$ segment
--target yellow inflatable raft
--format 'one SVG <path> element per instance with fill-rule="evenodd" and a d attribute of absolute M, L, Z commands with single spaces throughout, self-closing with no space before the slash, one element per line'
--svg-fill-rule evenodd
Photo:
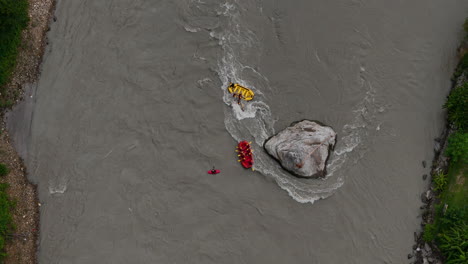
<path fill-rule="evenodd" d="M 241 99 L 248 101 L 252 100 L 254 97 L 254 92 L 250 89 L 242 86 L 236 83 L 230 83 L 229 87 L 228 85 L 228 90 L 231 94 L 238 95 L 240 94 L 242 96 Z"/>

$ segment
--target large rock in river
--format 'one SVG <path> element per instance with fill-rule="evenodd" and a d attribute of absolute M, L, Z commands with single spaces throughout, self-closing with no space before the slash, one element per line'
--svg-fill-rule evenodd
<path fill-rule="evenodd" d="M 336 134 L 331 127 L 325 126 L 313 121 L 303 120 L 292 125 L 266 141 L 264 147 L 269 154 L 279 161 L 283 168 L 298 176 L 305 177 L 323 177 L 326 173 L 326 163 L 329 155 L 329 151 L 334 147 L 336 140 Z"/>

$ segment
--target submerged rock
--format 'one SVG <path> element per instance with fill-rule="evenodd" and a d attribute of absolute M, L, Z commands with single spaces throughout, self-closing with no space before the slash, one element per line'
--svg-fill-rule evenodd
<path fill-rule="evenodd" d="M 329 155 L 329 151 L 334 147 L 336 140 L 336 134 L 331 127 L 325 126 L 313 121 L 305 120 L 293 124 L 269 139 L 265 142 L 264 147 L 269 154 L 279 161 L 283 168 L 300 177 L 323 177 L 326 173 L 326 163 Z"/>

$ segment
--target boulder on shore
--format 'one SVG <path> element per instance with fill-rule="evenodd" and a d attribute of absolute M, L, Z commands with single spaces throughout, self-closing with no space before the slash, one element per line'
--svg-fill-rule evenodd
<path fill-rule="evenodd" d="M 304 177 L 324 177 L 326 173 L 326 163 L 329 155 L 329 151 L 334 147 L 336 140 L 336 134 L 331 127 L 325 126 L 314 121 L 304 120 L 293 124 L 269 139 L 265 142 L 264 147 L 269 154 L 279 161 L 282 167 L 297 176 Z"/>

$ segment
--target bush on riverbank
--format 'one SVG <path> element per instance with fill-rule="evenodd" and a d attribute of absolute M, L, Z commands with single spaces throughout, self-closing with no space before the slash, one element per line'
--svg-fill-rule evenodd
<path fill-rule="evenodd" d="M 448 111 L 448 120 L 452 124 L 456 131 L 449 136 L 446 150 L 444 154 L 449 158 L 449 167 L 447 173 L 439 173 L 432 176 L 433 188 L 438 194 L 440 201 L 436 206 L 434 223 L 425 225 L 425 231 L 423 237 L 425 241 L 435 241 L 439 249 L 446 259 L 446 263 L 468 263 L 468 131 L 468 82 L 465 83 L 453 89 L 444 106 Z M 458 67 L 465 65 L 461 62 Z M 466 67 L 468 69 L 468 61 Z"/>
<path fill-rule="evenodd" d="M 443 253 L 447 258 L 447 262 L 445 263 L 451 264 L 449 263 L 456 264 L 454 263 L 466 264 L 468 261 L 468 224 L 463 223 L 459 225 L 454 225 L 444 232 L 444 234 L 439 236 L 438 239 L 439 247 Z"/>
<path fill-rule="evenodd" d="M 448 120 L 452 131 L 446 142 L 447 146 L 444 155 L 449 158 L 449 162 L 447 171 L 440 171 L 444 166 L 438 168 L 432 176 L 432 188 L 435 192 L 437 196 L 434 212 L 434 217 L 433 222 L 425 225 L 423 239 L 427 242 L 435 242 L 435 243 L 445 258 L 445 263 L 450 264 L 461 263 L 468 264 L 468 81 L 466 81 L 458 86 L 453 88 L 444 105 L 448 113 Z M 468 18 L 463 25 L 467 35 L 459 50 L 462 57 L 454 73 L 453 80 L 454 85 L 461 80 L 465 80 L 468 76 Z"/>
<path fill-rule="evenodd" d="M 458 78 L 464 73 L 468 72 L 468 53 L 464 54 L 460 60 L 460 61 L 456 68 L 452 77 L 452 81 L 456 80 Z"/>
<path fill-rule="evenodd" d="M 3 87 L 9 80 L 12 72 L 16 63 L 16 59 L 18 52 L 18 48 L 21 42 L 21 32 L 27 25 L 29 19 L 28 16 L 28 0 L 0 0 L 0 87 Z"/>
<path fill-rule="evenodd" d="M 426 242 L 435 241 L 439 249 L 446 259 L 446 263 L 468 263 L 468 180 L 468 165 L 460 160 L 456 163 L 452 162 L 449 171 L 447 175 L 441 174 L 437 175 L 433 178 L 435 186 L 439 178 L 444 178 L 448 177 L 448 183 L 444 184 L 446 187 L 439 193 L 440 203 L 436 205 L 436 215 L 434 223 L 426 224 L 423 237 Z"/>
<path fill-rule="evenodd" d="M 434 177 L 432 178 L 434 186 L 434 190 L 438 192 L 442 192 L 445 188 L 448 182 L 447 175 L 442 172 L 432 176 Z"/>
<path fill-rule="evenodd" d="M 448 141 L 448 145 L 446 150 L 446 154 L 449 158 L 450 156 L 451 161 L 456 162 L 460 161 L 466 163 L 468 163 L 468 133 L 458 132 L 456 132 L 449 137 Z"/>
<path fill-rule="evenodd" d="M 0 164 L 0 177 L 2 177 L 8 175 L 9 171 L 8 167 L 5 164 L 1 163 Z"/>
<path fill-rule="evenodd" d="M 444 105 L 448 112 L 448 116 L 449 122 L 454 123 L 455 127 L 463 131 L 468 131 L 468 81 L 459 87 L 455 87 L 448 97 L 447 101 Z M 467 69 L 468 67 L 468 59 L 467 61 Z"/>
<path fill-rule="evenodd" d="M 14 206 L 14 202 L 9 199 L 6 193 L 6 189 L 8 188 L 8 185 L 4 183 L 0 183 L 0 262 L 5 256 L 4 247 L 9 235 L 13 232 L 14 228 L 13 222 L 11 214 L 11 211 Z"/>

